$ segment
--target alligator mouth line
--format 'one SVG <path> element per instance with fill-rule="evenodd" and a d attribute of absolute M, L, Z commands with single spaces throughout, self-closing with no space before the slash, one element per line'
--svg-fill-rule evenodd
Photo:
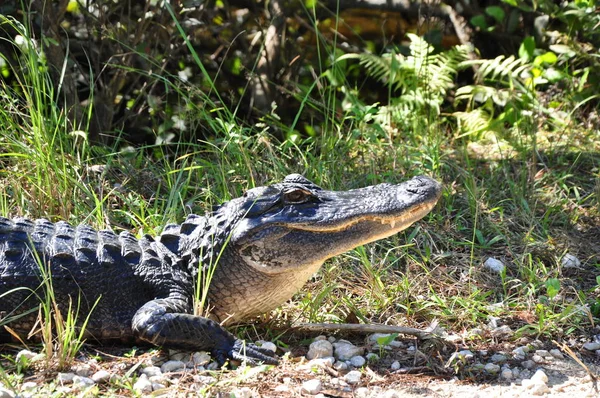
<path fill-rule="evenodd" d="M 292 224 L 287 227 L 291 229 L 313 232 L 327 232 L 329 233 L 342 232 L 349 229 L 355 225 L 366 222 L 377 222 L 384 225 L 389 225 L 392 230 L 397 227 L 398 231 L 406 228 L 423 217 L 430 212 L 435 205 L 437 201 L 427 203 L 419 204 L 405 210 L 402 214 L 394 216 L 378 215 L 362 215 L 350 220 L 346 223 L 335 225 L 322 225 L 314 224 L 310 225 Z"/>

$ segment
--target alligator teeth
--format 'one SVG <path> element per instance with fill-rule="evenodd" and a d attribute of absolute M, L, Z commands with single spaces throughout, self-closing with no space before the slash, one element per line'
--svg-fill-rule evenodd
<path fill-rule="evenodd" d="M 395 226 L 396 221 L 394 220 L 393 219 L 390 223 L 391 228 L 394 228 Z"/>

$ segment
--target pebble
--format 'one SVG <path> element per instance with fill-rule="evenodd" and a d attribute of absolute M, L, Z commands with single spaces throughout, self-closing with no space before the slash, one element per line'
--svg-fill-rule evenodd
<path fill-rule="evenodd" d="M 77 366 L 73 369 L 73 370 L 76 375 L 84 377 L 89 377 L 92 372 L 91 366 L 87 364 L 81 364 Z"/>
<path fill-rule="evenodd" d="M 512 352 L 516 360 L 521 360 L 525 359 L 526 356 L 529 351 L 529 348 L 526 346 L 522 346 L 514 349 Z"/>
<path fill-rule="evenodd" d="M 537 354 L 535 354 L 532 356 L 532 360 L 536 363 L 540 363 L 544 362 L 544 358 L 541 356 Z"/>
<path fill-rule="evenodd" d="M 340 361 L 336 361 L 333 366 L 334 368 L 335 369 L 339 371 L 344 371 L 348 369 L 348 365 L 346 362 Z"/>
<path fill-rule="evenodd" d="M 532 360 L 527 360 L 522 362 L 521 361 L 521 366 L 526 369 L 531 369 L 535 367 L 536 365 L 536 363 Z"/>
<path fill-rule="evenodd" d="M 251 398 L 259 396 L 250 388 L 248 387 L 240 387 L 242 388 L 238 388 L 234 389 L 231 393 L 231 396 L 238 398 Z"/>
<path fill-rule="evenodd" d="M 505 355 L 501 354 L 495 354 L 491 356 L 490 361 L 494 363 L 501 363 L 506 362 L 507 358 Z"/>
<path fill-rule="evenodd" d="M 569 253 L 566 253 L 561 260 L 561 265 L 565 268 L 576 268 L 580 267 L 581 263 L 581 261 L 575 256 Z"/>
<path fill-rule="evenodd" d="M 537 370 L 533 376 L 530 379 L 535 382 L 540 382 L 547 383 L 549 379 L 548 378 L 548 377 L 543 370 L 539 369 L 541 370 Z"/>
<path fill-rule="evenodd" d="M 30 381 L 32 382 L 26 382 L 21 385 L 21 391 L 26 392 L 30 392 L 34 390 L 38 387 L 36 382 Z"/>
<path fill-rule="evenodd" d="M 503 369 L 501 373 L 501 377 L 506 380 L 511 380 L 513 377 L 513 371 L 510 369 Z"/>
<path fill-rule="evenodd" d="M 57 381 L 62 384 L 68 384 L 72 383 L 75 376 L 75 374 L 73 373 L 58 373 L 56 379 L 57 377 Z"/>
<path fill-rule="evenodd" d="M 147 374 L 142 374 L 134 384 L 133 387 L 134 391 L 135 391 L 142 394 L 152 392 L 152 383 L 148 378 Z"/>
<path fill-rule="evenodd" d="M 165 384 L 152 382 L 151 384 L 153 392 L 154 391 L 160 390 L 166 388 L 166 386 Z M 237 395 L 236 396 L 237 398 Z"/>
<path fill-rule="evenodd" d="M 457 353 L 464 358 L 464 359 L 469 360 L 474 358 L 474 354 L 472 351 L 468 350 L 462 350 Z"/>
<path fill-rule="evenodd" d="M 13 398 L 17 395 L 14 392 L 6 388 L 2 387 L 0 387 L 0 398 Z"/>
<path fill-rule="evenodd" d="M 161 368 L 160 368 L 157 366 L 149 366 L 142 369 L 141 373 L 147 376 L 148 377 L 159 375 L 163 375 L 162 374 Z"/>
<path fill-rule="evenodd" d="M 562 353 L 559 349 L 552 349 L 548 352 L 555 358 L 560 359 L 564 359 L 564 355 Z"/>
<path fill-rule="evenodd" d="M 483 263 L 484 267 L 490 270 L 499 274 L 503 272 L 504 271 L 506 267 L 505 266 L 501 261 L 496 259 L 492 257 L 490 257 Z"/>
<path fill-rule="evenodd" d="M 195 352 L 192 356 L 192 361 L 195 366 L 203 366 L 208 364 L 211 360 L 211 355 L 206 352 Z"/>
<path fill-rule="evenodd" d="M 491 374 L 495 374 L 499 372 L 500 372 L 501 368 L 500 366 L 494 363 L 488 363 L 484 366 L 484 370 L 489 373 Z"/>
<path fill-rule="evenodd" d="M 355 367 L 361 367 L 365 365 L 366 361 L 366 359 L 362 356 L 355 356 L 350 359 L 350 364 Z"/>
<path fill-rule="evenodd" d="M 73 378 L 73 384 L 76 386 L 83 388 L 89 387 L 95 385 L 95 382 L 91 378 L 77 375 L 76 374 Z"/>
<path fill-rule="evenodd" d="M 358 384 L 360 381 L 362 374 L 360 371 L 354 370 L 349 372 L 344 376 L 344 380 L 349 384 Z"/>
<path fill-rule="evenodd" d="M 393 370 L 399 370 L 401 366 L 399 361 L 395 361 L 391 364 L 390 369 Z"/>
<path fill-rule="evenodd" d="M 101 383 L 109 381 L 112 377 L 111 373 L 105 370 L 99 370 L 92 375 L 91 378 L 95 383 Z"/>
<path fill-rule="evenodd" d="M 308 353 L 306 354 L 306 358 L 310 360 L 317 358 L 332 357 L 334 354 L 334 349 L 332 344 L 327 340 L 316 340 L 311 343 L 309 347 Z"/>
<path fill-rule="evenodd" d="M 363 355 L 364 349 L 356 346 L 351 343 L 341 340 L 333 344 L 334 350 L 334 357 L 339 360 L 349 360 L 353 357 L 359 355 Z"/>
<path fill-rule="evenodd" d="M 370 396 L 370 392 L 368 388 L 366 387 L 358 387 L 354 392 L 354 397 L 359 398 L 367 398 Z"/>
<path fill-rule="evenodd" d="M 513 333 L 512 329 L 507 325 L 502 325 L 491 330 L 490 334 L 494 337 L 508 337 L 512 335 Z"/>
<path fill-rule="evenodd" d="M 161 365 L 160 370 L 164 373 L 176 372 L 184 369 L 185 367 L 185 363 L 179 360 L 170 360 Z"/>
<path fill-rule="evenodd" d="M 261 348 L 269 350 L 273 352 L 276 352 L 277 350 L 277 346 L 273 343 L 268 341 L 265 341 L 261 342 Z"/>
<path fill-rule="evenodd" d="M 583 348 L 589 351 L 595 351 L 600 349 L 600 342 L 588 342 L 584 344 L 583 343 Z"/>
<path fill-rule="evenodd" d="M 305 381 L 302 385 L 302 391 L 307 393 L 311 395 L 315 395 L 319 393 L 320 392 L 322 388 L 322 384 L 321 380 L 317 379 L 313 379 L 311 380 Z"/>
<path fill-rule="evenodd" d="M 16 356 L 15 358 L 15 362 L 20 363 L 26 363 L 30 361 L 38 355 L 34 352 L 24 349 L 20 351 L 19 351 Z M 28 361 L 26 362 L 21 362 L 23 361 Z"/>

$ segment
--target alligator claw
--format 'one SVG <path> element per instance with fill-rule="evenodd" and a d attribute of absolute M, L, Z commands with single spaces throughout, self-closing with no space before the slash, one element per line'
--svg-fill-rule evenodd
<path fill-rule="evenodd" d="M 265 364 L 278 365 L 278 359 L 273 351 L 251 344 L 239 339 L 236 339 L 233 345 L 227 354 L 228 358 L 247 363 L 251 365 Z"/>

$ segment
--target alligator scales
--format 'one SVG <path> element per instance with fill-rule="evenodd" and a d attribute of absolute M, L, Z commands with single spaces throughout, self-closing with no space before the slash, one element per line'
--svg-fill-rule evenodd
<path fill-rule="evenodd" d="M 0 218 L 0 324 L 6 324 L 24 339 L 29 334 L 37 318 L 37 308 L 47 289 L 40 272 L 44 270 L 50 275 L 55 298 L 62 310 L 79 303 L 79 314 L 91 313 L 86 330 L 86 337 L 100 341 L 114 340 L 149 343 L 166 347 L 211 351 L 220 362 L 230 359 L 269 363 L 277 363 L 274 353 L 238 339 L 223 327 L 223 323 L 239 322 L 269 311 L 291 298 L 320 267 L 325 260 L 361 245 L 396 234 L 424 216 L 434 207 L 441 193 L 441 184 L 421 175 L 398 185 L 386 184 L 339 192 L 325 190 L 299 175 L 293 173 L 277 184 L 248 190 L 242 197 L 227 202 L 207 216 L 190 215 L 181 225 L 168 225 L 158 237 L 145 236 L 139 239 L 127 232 L 116 234 L 108 230 L 97 231 L 85 225 L 74 227 L 64 222 L 52 223 L 46 220 L 10 219 Z M 210 318 L 193 315 L 194 288 L 200 275 L 212 265 L 214 272 L 207 294 L 211 310 Z M 0 341 L 10 338 L 4 328 L 0 328 Z"/>

